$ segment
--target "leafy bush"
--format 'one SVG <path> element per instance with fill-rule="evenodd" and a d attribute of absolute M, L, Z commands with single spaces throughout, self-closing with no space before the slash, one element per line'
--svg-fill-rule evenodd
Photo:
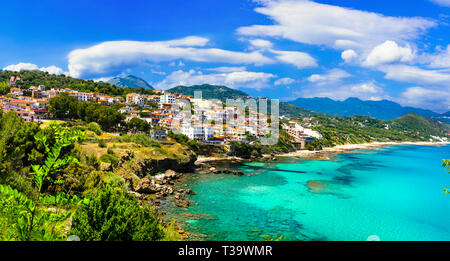
<path fill-rule="evenodd" d="M 99 169 L 100 163 L 95 154 L 91 154 L 90 156 L 86 156 L 86 163 L 88 166 L 92 166 L 93 167 L 97 170 Z"/>
<path fill-rule="evenodd" d="M 110 147 L 107 149 L 107 154 L 114 155 L 115 154 L 113 149 Z"/>
<path fill-rule="evenodd" d="M 164 236 L 164 232 L 159 225 L 157 216 L 150 206 L 140 206 L 138 200 L 132 195 L 125 194 L 119 189 L 106 186 L 103 190 L 99 191 L 96 195 L 92 194 L 87 197 L 88 203 L 80 206 L 77 210 L 73 217 L 71 230 L 68 235 L 78 235 L 82 241 L 128 241 L 132 240 L 139 241 L 150 241 L 161 240 Z"/>
<path fill-rule="evenodd" d="M 107 154 L 103 154 L 100 158 L 100 161 L 107 163 L 111 163 L 112 165 L 116 165 L 119 161 L 117 157 L 118 156 L 114 156 L 116 155 L 105 153 Z"/>
<path fill-rule="evenodd" d="M 36 135 L 35 140 L 44 146 L 46 155 L 45 163 L 41 165 L 31 165 L 34 182 L 33 186 L 36 192 L 35 198 L 31 199 L 24 194 L 8 186 L 0 185 L 0 209 L 2 209 L 1 227 L 8 226 L 7 238 L 19 240 L 30 240 L 34 239 L 41 240 L 55 240 L 59 235 L 54 235 L 56 222 L 61 222 L 65 220 L 70 216 L 70 212 L 62 212 L 57 210 L 60 206 L 70 201 L 70 197 L 66 194 L 60 194 L 56 196 L 43 196 L 43 191 L 44 183 L 55 183 L 56 181 L 52 178 L 52 174 L 64 167 L 72 163 L 78 163 L 76 158 L 64 154 L 64 148 L 71 146 L 82 138 L 81 133 L 74 130 L 53 125 L 55 136 L 55 141 L 52 146 L 45 136 Z M 50 205 L 57 208 L 55 214 L 47 210 Z"/>
<path fill-rule="evenodd" d="M 98 139 L 97 143 L 98 141 L 98 146 L 101 148 L 106 148 L 106 141 L 103 139 Z"/>
<path fill-rule="evenodd" d="M 102 130 L 99 124 L 95 122 L 92 122 L 86 125 L 87 129 L 93 132 L 98 136 L 102 134 Z"/>

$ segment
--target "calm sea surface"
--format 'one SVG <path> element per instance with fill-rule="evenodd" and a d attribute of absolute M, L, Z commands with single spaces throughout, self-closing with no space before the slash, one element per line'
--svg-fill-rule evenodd
<path fill-rule="evenodd" d="M 441 159 L 450 157 L 450 146 L 426 146 L 402 145 L 373 150 L 362 150 L 351 153 L 330 155 L 328 160 L 313 160 L 289 158 L 275 163 L 255 162 L 228 166 L 245 172 L 245 176 L 194 174 L 183 181 L 198 194 L 189 198 L 199 204 L 185 209 L 175 209 L 173 213 L 189 232 L 204 234 L 204 240 L 264 240 L 268 235 L 274 238 L 282 235 L 285 240 L 366 240 L 371 235 L 383 240 L 450 240 L 450 196 L 443 196 L 443 188 L 450 185 L 450 175 L 441 168 Z M 180 215 L 181 213 L 200 214 L 196 215 Z"/>

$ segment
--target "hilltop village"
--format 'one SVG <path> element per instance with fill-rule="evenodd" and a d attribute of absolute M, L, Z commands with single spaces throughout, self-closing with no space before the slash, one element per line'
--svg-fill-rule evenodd
<path fill-rule="evenodd" d="M 70 89 L 47 88 L 43 85 L 33 86 L 26 88 L 20 86 L 21 76 L 11 76 L 7 84 L 11 87 L 9 93 L 0 97 L 0 105 L 5 112 L 14 111 L 26 121 L 40 124 L 52 119 L 59 120 L 49 112 L 50 99 L 64 94 L 72 97 L 81 102 L 91 102 L 106 106 L 114 106 L 124 117 L 124 122 L 128 123 L 135 118 L 146 122 L 152 127 L 148 134 L 151 138 L 158 140 L 165 140 L 170 130 L 176 129 L 179 134 L 185 135 L 190 139 L 206 144 L 214 144 L 223 145 L 230 141 L 247 142 L 257 139 L 263 139 L 270 131 L 270 116 L 256 111 L 252 114 L 247 109 L 245 120 L 240 120 L 239 115 L 244 112 L 238 106 L 225 106 L 223 102 L 203 99 L 187 95 L 170 93 L 162 90 L 152 90 L 153 94 L 128 93 L 125 97 L 116 97 L 101 93 L 91 92 L 82 92 Z M 304 127 L 297 121 L 291 120 L 285 116 L 280 116 L 283 120 L 282 129 L 289 133 L 292 143 L 302 150 L 308 142 L 312 142 L 316 139 L 322 140 L 322 135 L 318 132 L 311 129 L 313 123 L 307 122 Z M 186 111 L 189 106 L 190 117 L 186 119 L 186 114 L 179 111 Z"/>

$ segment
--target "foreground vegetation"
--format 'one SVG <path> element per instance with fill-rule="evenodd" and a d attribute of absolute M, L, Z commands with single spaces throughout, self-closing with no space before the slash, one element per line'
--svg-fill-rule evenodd
<path fill-rule="evenodd" d="M 152 206 L 139 201 L 135 196 L 129 193 L 129 184 L 112 169 L 102 168 L 101 164 L 111 165 L 111 163 L 100 163 L 96 155 L 88 154 L 83 147 L 93 144 L 98 147 L 97 143 L 92 143 L 92 137 L 98 137 L 95 133 L 88 130 L 83 131 L 77 127 L 64 127 L 60 124 L 52 123 L 41 129 L 35 124 L 25 122 L 13 111 L 0 116 L 0 240 L 66 240 L 71 235 L 76 235 L 82 240 L 157 240 L 176 239 L 173 226 L 164 226 Z M 154 141 L 132 136 L 119 140 L 105 142 L 107 153 L 118 156 L 120 150 L 113 148 L 112 143 L 119 144 L 126 142 L 140 146 L 132 141 L 143 143 L 149 151 L 153 148 L 160 149 L 164 146 Z"/>

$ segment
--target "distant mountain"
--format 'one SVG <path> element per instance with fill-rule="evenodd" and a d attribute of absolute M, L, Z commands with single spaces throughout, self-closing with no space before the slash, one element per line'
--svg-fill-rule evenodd
<path fill-rule="evenodd" d="M 317 112 L 335 114 L 346 116 L 355 116 L 353 115 L 369 116 L 375 118 L 386 120 L 394 119 L 409 113 L 413 113 L 425 117 L 439 117 L 440 114 L 432 111 L 418 108 L 408 107 L 403 107 L 399 104 L 388 100 L 374 101 L 363 101 L 357 98 L 349 98 L 344 101 L 336 101 L 329 98 L 300 98 L 291 102 L 291 103 L 300 107 Z"/>
<path fill-rule="evenodd" d="M 442 114 L 441 115 L 441 116 L 446 117 L 450 117 L 450 111 L 447 112 Z"/>
<path fill-rule="evenodd" d="M 409 113 L 409 114 L 399 117 L 391 121 L 394 127 L 400 127 L 412 131 L 420 133 L 422 135 L 426 135 L 443 136 L 445 132 L 450 131 L 449 126 L 446 124 L 431 118 L 425 118 L 413 113 Z"/>
<path fill-rule="evenodd" d="M 178 86 L 167 90 L 167 92 L 176 93 L 181 93 L 185 95 L 189 95 L 193 96 L 195 91 L 202 91 L 202 98 L 207 99 L 218 99 L 226 103 L 226 99 L 234 99 L 243 98 L 241 99 L 253 98 L 252 96 L 242 91 L 234 89 L 224 86 L 213 85 L 207 84 L 202 85 L 186 86 Z M 311 112 L 292 104 L 284 102 L 280 102 L 280 116 L 285 115 L 291 117 L 298 117 L 311 115 Z M 270 111 L 270 103 L 268 103 L 268 108 Z"/>
<path fill-rule="evenodd" d="M 115 77 L 107 81 L 107 83 L 121 87 L 141 88 L 154 90 L 154 88 L 150 85 L 143 79 L 132 75 L 127 75 L 129 76 L 121 77 Z"/>

